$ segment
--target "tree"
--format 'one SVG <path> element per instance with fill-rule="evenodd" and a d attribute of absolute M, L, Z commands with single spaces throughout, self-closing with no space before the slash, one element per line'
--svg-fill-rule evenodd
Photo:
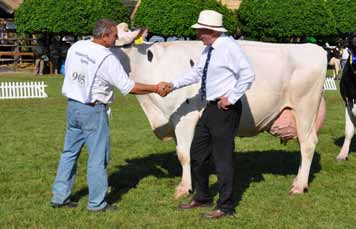
<path fill-rule="evenodd" d="M 338 33 L 345 36 L 349 33 L 356 30 L 356 1 L 354 0 L 328 0 L 327 4 L 331 11 L 332 11 L 336 21 L 336 28 Z"/>
<path fill-rule="evenodd" d="M 201 10 L 208 9 L 214 10 L 223 14 L 224 16 L 224 26 L 230 33 L 234 33 L 236 31 L 237 21 L 236 14 L 219 3 L 215 0 L 178 0 L 180 1 L 172 0 L 142 0 L 134 18 L 134 26 L 147 27 L 151 33 L 166 36 L 176 36 L 193 37 L 196 35 L 194 30 L 189 27 L 196 23 Z"/>
<path fill-rule="evenodd" d="M 241 24 L 241 32 L 254 39 L 277 41 L 281 41 L 287 38 L 313 36 L 325 36 L 336 33 L 336 26 L 334 17 L 331 11 L 327 6 L 325 0 L 243 0 L 238 11 L 238 17 Z"/>
<path fill-rule="evenodd" d="M 129 21 L 129 11 L 126 6 L 123 5 L 121 1 L 113 0 L 78 0 L 74 1 L 62 0 L 25 0 L 20 6 L 15 15 L 15 24 L 16 22 L 18 32 L 39 33 L 55 33 L 81 35 L 86 34 L 90 34 L 93 28 L 95 21 L 101 18 L 107 18 L 115 20 L 116 22 Z"/>

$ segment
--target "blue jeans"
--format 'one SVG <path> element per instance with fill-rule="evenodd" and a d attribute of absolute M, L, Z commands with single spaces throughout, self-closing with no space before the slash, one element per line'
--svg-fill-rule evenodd
<path fill-rule="evenodd" d="M 106 112 L 107 108 L 104 104 L 97 104 L 93 106 L 88 105 L 69 99 L 67 111 L 67 127 L 63 152 L 59 162 L 56 178 L 53 187 L 53 194 L 52 203 L 63 204 L 69 201 L 76 174 L 77 162 L 83 145 L 86 144 L 88 151 L 87 174 L 87 178 L 89 193 L 88 210 L 99 210 L 103 208 L 107 205 L 105 199 L 108 189 L 108 182 L 107 167 L 109 159 L 110 145 L 110 133 L 107 114 Z"/>
<path fill-rule="evenodd" d="M 341 62 L 341 69 L 343 70 L 345 66 L 347 61 L 349 60 L 347 59 L 342 59 Z"/>

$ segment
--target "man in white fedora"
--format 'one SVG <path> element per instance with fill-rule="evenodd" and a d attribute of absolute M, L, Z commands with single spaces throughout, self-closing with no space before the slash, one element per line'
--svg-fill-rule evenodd
<path fill-rule="evenodd" d="M 201 40 L 206 47 L 203 51 L 199 62 L 187 73 L 177 78 L 170 83 L 167 83 L 167 90 L 170 91 L 201 81 L 200 95 L 202 100 L 206 101 L 207 105 L 196 127 L 190 153 L 191 157 L 191 165 L 193 182 L 196 193 L 189 203 L 179 205 L 178 209 L 192 209 L 200 207 L 208 207 L 212 206 L 212 197 L 209 192 L 209 177 L 211 169 L 209 165 L 209 160 L 214 162 L 219 184 L 219 197 L 215 209 L 203 215 L 206 218 L 218 218 L 234 214 L 235 203 L 233 190 L 235 177 L 234 173 L 235 171 L 234 137 L 238 128 L 242 108 L 240 99 L 250 87 L 254 80 L 255 74 L 246 56 L 238 43 L 231 37 L 225 36 L 224 32 L 227 32 L 223 25 L 223 15 L 213 10 L 204 10 L 200 12 L 198 22 L 191 27 L 197 29 L 197 37 Z"/>

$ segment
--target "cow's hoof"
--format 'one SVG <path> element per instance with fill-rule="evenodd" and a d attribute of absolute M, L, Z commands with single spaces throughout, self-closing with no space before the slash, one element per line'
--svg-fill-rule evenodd
<path fill-rule="evenodd" d="M 188 196 L 190 194 L 189 189 L 181 187 L 177 187 L 176 189 L 175 196 L 174 194 L 175 199 L 179 199 L 179 198 Z"/>
<path fill-rule="evenodd" d="M 288 191 L 288 195 L 292 195 L 303 194 L 303 193 L 308 191 L 308 190 L 307 186 L 306 188 L 301 188 L 297 186 L 293 186 L 289 192 Z"/>
<path fill-rule="evenodd" d="M 340 161 L 344 161 L 349 159 L 348 158 L 347 156 L 338 156 L 337 155 L 336 160 Z"/>

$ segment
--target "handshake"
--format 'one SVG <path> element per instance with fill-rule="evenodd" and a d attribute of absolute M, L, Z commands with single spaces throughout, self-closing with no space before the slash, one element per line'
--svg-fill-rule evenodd
<path fill-rule="evenodd" d="M 156 85 L 156 91 L 154 91 L 162 97 L 165 97 L 167 95 L 171 92 L 172 92 L 173 88 L 173 85 L 171 83 L 165 82 L 161 82 Z"/>

